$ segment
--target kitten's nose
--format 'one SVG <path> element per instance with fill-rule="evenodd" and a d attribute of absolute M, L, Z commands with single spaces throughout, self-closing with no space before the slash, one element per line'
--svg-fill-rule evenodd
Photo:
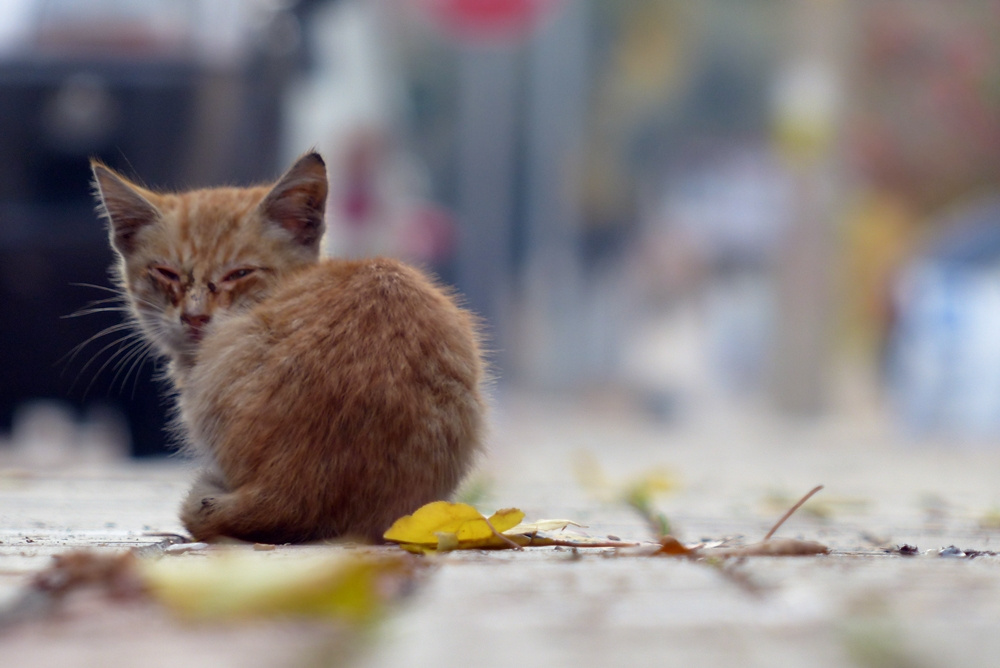
<path fill-rule="evenodd" d="M 207 314 L 196 314 L 182 313 L 180 319 L 187 327 L 196 341 L 200 339 L 204 328 L 210 320 L 211 316 Z"/>

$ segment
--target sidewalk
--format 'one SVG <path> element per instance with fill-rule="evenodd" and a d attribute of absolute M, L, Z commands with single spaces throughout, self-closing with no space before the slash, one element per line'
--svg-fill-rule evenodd
<path fill-rule="evenodd" d="M 479 474 L 489 492 L 477 505 L 483 512 L 516 505 L 532 520 L 559 517 L 587 524 L 590 535 L 645 540 L 649 531 L 637 515 L 622 504 L 598 500 L 573 471 L 584 456 L 619 486 L 653 467 L 663 467 L 678 483 L 675 491 L 656 500 L 684 543 L 737 537 L 756 542 L 794 501 L 818 483 L 826 488 L 783 526 L 777 535 L 821 541 L 835 551 L 827 557 L 755 558 L 716 564 L 661 557 L 616 556 L 611 550 L 530 549 L 520 552 L 457 552 L 446 555 L 437 569 L 377 627 L 358 652 L 344 657 L 339 639 L 324 624 L 283 621 L 190 627 L 159 616 L 106 607 L 93 614 L 72 609 L 56 618 L 0 630 L 1 664 L 28 666 L 300 666 L 560 666 L 992 666 L 1000 663 L 1000 557 L 944 558 L 937 551 L 952 544 L 963 550 L 1000 550 L 1000 450 L 905 444 L 875 420 L 785 425 L 744 412 L 721 412 L 678 428 L 605 401 L 570 403 L 541 397 L 512 394 L 501 398 L 491 452 Z M 84 468 L 25 469 L 0 461 L 0 604 L 11 600 L 32 574 L 48 566 L 51 555 L 74 546 L 111 551 L 158 541 L 151 533 L 181 531 L 174 513 L 191 473 L 182 463 L 118 463 Z M 886 554 L 884 547 L 910 544 L 929 554 L 912 558 Z M 275 551 L 344 549 L 280 547 Z"/>

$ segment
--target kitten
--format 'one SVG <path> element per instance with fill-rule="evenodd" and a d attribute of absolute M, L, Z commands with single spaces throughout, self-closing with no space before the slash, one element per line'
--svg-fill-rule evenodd
<path fill-rule="evenodd" d="M 354 261 L 319 258 L 328 185 L 324 162 L 318 154 L 309 152 L 271 187 L 201 189 L 177 194 L 155 192 L 135 185 L 99 162 L 91 162 L 100 215 L 108 221 L 111 244 L 118 256 L 118 280 L 143 334 L 169 362 L 167 374 L 176 391 L 180 430 L 186 447 L 204 459 L 204 467 L 181 508 L 181 522 L 197 540 L 225 537 L 268 543 L 299 542 L 346 536 L 378 542 L 390 523 L 425 503 L 450 496 L 480 449 L 484 431 L 483 366 L 475 317 L 457 306 L 453 297 L 416 269 L 387 258 Z"/>

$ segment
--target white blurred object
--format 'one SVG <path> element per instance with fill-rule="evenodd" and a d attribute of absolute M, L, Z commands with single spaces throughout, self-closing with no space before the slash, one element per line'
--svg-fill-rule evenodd
<path fill-rule="evenodd" d="M 783 165 L 765 144 L 748 143 L 704 160 L 702 164 L 693 166 L 667 190 L 661 219 L 667 228 L 652 233 L 666 235 L 671 243 L 680 243 L 696 257 L 704 273 L 701 289 L 705 345 L 703 351 L 708 357 L 705 368 L 713 375 L 712 383 L 718 390 L 739 395 L 762 389 L 765 383 L 774 332 L 775 308 L 773 267 L 792 222 L 792 183 Z"/>
<path fill-rule="evenodd" d="M 70 55 L 128 54 L 134 57 L 154 56 L 206 62 L 216 66 L 232 66 L 246 58 L 254 46 L 262 43 L 262 33 L 275 13 L 282 11 L 287 3 L 277 0 L 4 0 L 0 9 L 0 58 L 11 58 L 34 52 Z"/>
<path fill-rule="evenodd" d="M 455 238 L 451 213 L 429 201 L 430 182 L 424 166 L 407 150 L 397 131 L 405 110 L 404 91 L 392 38 L 392 19 L 397 8 L 394 3 L 359 0 L 341 0 L 316 10 L 308 27 L 314 65 L 307 77 L 294 84 L 289 98 L 286 134 L 287 162 L 312 147 L 320 150 L 326 161 L 331 185 L 327 215 L 328 227 L 324 242 L 327 254 L 350 257 L 389 255 L 423 263 L 436 263 L 451 253 Z"/>
<path fill-rule="evenodd" d="M 966 270 L 958 270 L 922 263 L 910 269 L 900 287 L 900 323 L 894 351 L 891 383 L 896 401 L 906 426 L 917 433 L 946 432 L 961 437 L 976 439 L 1000 435 L 1000 283 L 1000 265 Z"/>
<path fill-rule="evenodd" d="M 20 406 L 15 414 L 10 438 L 7 447 L 0 449 L 0 461 L 6 465 L 23 466 L 33 468 L 57 468 L 87 464 L 93 465 L 126 458 L 130 446 L 127 427 L 123 416 L 112 409 L 93 407 L 81 422 L 65 404 L 50 400 L 38 400 Z"/>
<path fill-rule="evenodd" d="M 896 286 L 895 304 L 898 315 L 891 342 L 889 374 L 890 389 L 896 408 L 906 427 L 915 434 L 943 434 L 973 441 L 1000 437 L 1000 265 L 1000 200 L 990 200 L 962 208 L 951 221 L 943 221 L 939 227 L 947 231 L 938 243 L 904 270 Z"/>

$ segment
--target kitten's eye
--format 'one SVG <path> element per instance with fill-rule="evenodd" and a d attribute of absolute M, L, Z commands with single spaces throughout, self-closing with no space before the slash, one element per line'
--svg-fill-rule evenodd
<path fill-rule="evenodd" d="M 254 272 L 255 268 L 240 268 L 227 273 L 223 278 L 223 282 L 230 282 L 239 280 L 248 276 Z"/>
<path fill-rule="evenodd" d="M 170 268 L 162 266 L 155 266 L 150 269 L 159 277 L 169 282 L 179 282 L 180 278 L 179 274 Z"/>

